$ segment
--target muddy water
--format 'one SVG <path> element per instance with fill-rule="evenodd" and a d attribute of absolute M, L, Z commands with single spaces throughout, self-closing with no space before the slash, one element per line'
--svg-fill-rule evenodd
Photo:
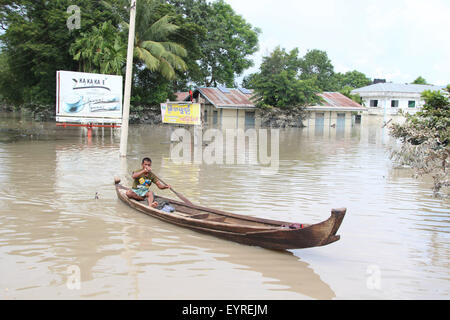
<path fill-rule="evenodd" d="M 413 180 L 410 170 L 393 168 L 387 153 L 389 139 L 379 120 L 373 120 L 338 134 L 322 130 L 317 134 L 306 129 L 280 129 L 279 167 L 276 175 L 261 175 L 261 165 L 215 164 L 179 164 L 171 160 L 170 127 L 131 126 L 129 141 L 129 156 L 123 161 L 118 156 L 120 134 L 109 129 L 99 130 L 89 140 L 83 128 L 57 129 L 54 123 L 37 123 L 1 114 L 0 123 L 0 299 L 412 299 L 448 299 L 450 295 L 450 202 L 445 199 L 433 197 L 429 180 Z M 147 155 L 153 159 L 153 169 L 167 182 L 193 202 L 228 211 L 275 219 L 312 223 L 328 218 L 331 208 L 348 207 L 347 215 L 339 231 L 342 240 L 325 247 L 279 252 L 237 244 L 171 225 L 133 211 L 118 200 L 113 187 L 113 176 L 120 176 L 125 183 L 130 183 L 129 172 L 138 167 L 142 157 Z M 176 197 L 165 189 L 159 194 Z"/>

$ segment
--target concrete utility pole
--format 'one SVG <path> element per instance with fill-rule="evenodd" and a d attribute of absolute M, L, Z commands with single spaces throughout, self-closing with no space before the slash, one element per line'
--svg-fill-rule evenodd
<path fill-rule="evenodd" d="M 129 117 L 130 101 L 131 91 L 132 77 L 133 57 L 134 48 L 135 28 L 136 6 L 137 0 L 131 0 L 130 15 L 127 56 L 126 71 L 125 86 L 124 97 L 123 114 L 121 130 L 120 149 L 120 157 L 126 157 L 127 153 L 128 127 L 129 123 Z"/>

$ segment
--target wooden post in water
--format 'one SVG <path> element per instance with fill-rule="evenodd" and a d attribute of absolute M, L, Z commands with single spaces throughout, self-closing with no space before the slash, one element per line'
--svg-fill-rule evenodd
<path fill-rule="evenodd" d="M 131 94 L 132 74 L 133 61 L 134 43 L 135 26 L 136 8 L 136 4 L 137 0 L 131 0 L 130 15 L 127 56 L 125 84 L 124 99 L 123 111 L 121 132 L 120 147 L 120 157 L 126 157 L 127 153 L 127 148 L 128 130 L 129 120 L 130 98 Z"/>

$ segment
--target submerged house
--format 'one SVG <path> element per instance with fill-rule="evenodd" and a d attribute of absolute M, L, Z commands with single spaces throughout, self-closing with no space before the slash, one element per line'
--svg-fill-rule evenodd
<path fill-rule="evenodd" d="M 310 128 L 315 127 L 319 128 L 330 127 L 335 127 L 338 129 L 350 127 L 356 123 L 360 123 L 363 114 L 367 109 L 353 100 L 338 92 L 325 92 L 318 94 L 322 99 L 321 103 L 317 105 L 306 107 L 308 115 L 304 122 L 305 125 Z"/>
<path fill-rule="evenodd" d="M 245 129 L 249 127 L 259 127 L 261 123 L 259 112 L 252 100 L 254 91 L 242 88 L 208 87 L 201 87 L 194 90 L 192 94 L 193 102 L 200 103 L 201 108 L 202 124 L 225 129 L 227 128 L 234 129 L 238 128 Z M 325 92 L 318 94 L 322 99 L 322 103 L 312 106 L 306 107 L 307 116 L 303 123 L 309 128 L 322 127 L 350 128 L 354 123 L 360 123 L 362 115 L 367 109 L 349 98 L 338 92 Z M 191 97 L 188 92 L 179 92 L 175 93 L 178 101 L 190 101 Z"/>
<path fill-rule="evenodd" d="M 353 90 L 351 94 L 358 94 L 363 100 L 364 105 L 368 108 L 368 113 L 375 115 L 396 115 L 400 109 L 412 114 L 420 110 L 424 104 L 424 100 L 420 97 L 425 90 L 437 91 L 441 90 L 445 87 L 430 85 L 408 84 L 386 83 L 377 83 L 371 85 Z"/>
<path fill-rule="evenodd" d="M 222 128 L 243 128 L 258 125 L 259 121 L 255 104 L 250 100 L 253 95 L 253 91 L 243 88 L 207 87 L 199 87 L 193 91 L 193 101 L 199 103 L 201 107 L 202 123 L 209 126 L 216 126 Z M 188 93 L 176 93 L 177 97 L 182 98 L 179 100 L 190 101 L 191 98 Z"/>

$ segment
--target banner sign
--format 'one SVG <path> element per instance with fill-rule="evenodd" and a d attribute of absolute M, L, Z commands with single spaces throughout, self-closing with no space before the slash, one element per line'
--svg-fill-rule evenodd
<path fill-rule="evenodd" d="M 122 120 L 122 76 L 65 71 L 57 71 L 56 117 L 57 122 L 97 123 L 113 123 L 120 124 Z"/>
<path fill-rule="evenodd" d="M 165 123 L 179 124 L 196 125 L 201 125 L 200 110 L 200 103 L 174 103 L 168 102 L 161 104 L 161 108 L 162 122 Z"/>

